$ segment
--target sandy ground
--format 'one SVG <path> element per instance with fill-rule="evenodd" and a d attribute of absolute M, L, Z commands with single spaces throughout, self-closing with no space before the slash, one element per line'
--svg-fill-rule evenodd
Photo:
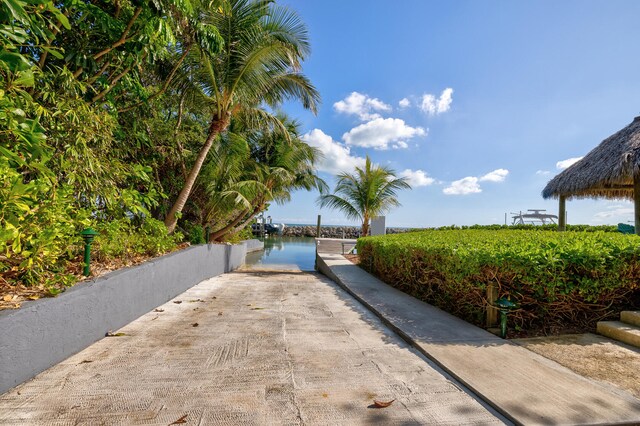
<path fill-rule="evenodd" d="M 513 341 L 538 354 L 555 361 L 581 375 L 625 390 L 640 398 L 640 349 L 595 334 L 588 333 L 584 334 L 578 334 L 520 339 L 513 339 Z"/>

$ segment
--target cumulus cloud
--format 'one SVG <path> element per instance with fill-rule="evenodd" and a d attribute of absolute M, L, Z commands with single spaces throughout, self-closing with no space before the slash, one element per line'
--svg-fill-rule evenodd
<path fill-rule="evenodd" d="M 503 182 L 506 178 L 509 172 L 507 169 L 497 169 L 493 171 L 486 174 L 479 178 L 479 181 L 500 182 Z"/>
<path fill-rule="evenodd" d="M 416 170 L 406 169 L 400 173 L 398 176 L 406 178 L 409 184 L 413 187 L 429 186 L 435 183 L 435 179 L 431 178 L 425 172 L 421 170 Z"/>
<path fill-rule="evenodd" d="M 392 118 L 376 118 L 366 123 L 359 125 L 343 135 L 343 140 L 349 145 L 379 150 L 407 148 L 407 140 L 417 136 L 423 136 L 427 134 L 426 130 L 420 127 L 412 127 L 406 124 L 402 119 Z"/>
<path fill-rule="evenodd" d="M 478 182 L 488 182 L 499 183 L 504 181 L 509 173 L 507 169 L 500 168 L 479 177 L 469 176 L 459 180 L 453 181 L 450 185 L 443 189 L 443 193 L 449 195 L 465 195 L 483 192 Z"/>
<path fill-rule="evenodd" d="M 315 129 L 301 136 L 307 144 L 320 150 L 324 157 L 317 165 L 318 170 L 334 174 L 353 171 L 355 167 L 363 167 L 365 163 L 364 158 L 351 155 L 350 148 L 332 139 L 331 136 L 327 135 L 320 129 Z"/>
<path fill-rule="evenodd" d="M 334 103 L 333 107 L 337 112 L 349 115 L 356 115 L 362 120 L 370 120 L 381 117 L 376 111 L 381 112 L 391 111 L 391 106 L 376 98 L 372 98 L 367 95 L 356 92 L 353 92 L 343 100 Z"/>
<path fill-rule="evenodd" d="M 459 180 L 454 181 L 447 187 L 443 189 L 443 193 L 449 195 L 465 195 L 474 193 L 478 193 L 483 192 L 479 185 L 477 177 L 466 177 Z"/>
<path fill-rule="evenodd" d="M 633 218 L 634 209 L 632 203 L 614 203 L 606 206 L 607 210 L 598 212 L 594 214 L 594 222 L 624 222 L 628 220 Z"/>
<path fill-rule="evenodd" d="M 571 158 L 564 160 L 558 161 L 556 164 L 556 168 L 559 170 L 563 170 L 567 168 L 577 162 L 581 160 L 583 157 L 573 157 L 575 158 Z"/>
<path fill-rule="evenodd" d="M 398 103 L 401 108 L 406 108 L 410 106 L 411 104 L 410 100 L 407 98 L 402 98 Z"/>
<path fill-rule="evenodd" d="M 451 108 L 453 88 L 445 88 L 438 99 L 435 95 L 429 94 L 424 94 L 421 101 L 420 109 L 424 112 L 430 115 L 437 115 L 446 112 Z"/>
<path fill-rule="evenodd" d="M 594 215 L 594 219 L 605 219 L 624 216 L 632 216 L 634 212 L 633 208 L 618 207 L 618 208 L 608 210 L 599 212 Z"/>

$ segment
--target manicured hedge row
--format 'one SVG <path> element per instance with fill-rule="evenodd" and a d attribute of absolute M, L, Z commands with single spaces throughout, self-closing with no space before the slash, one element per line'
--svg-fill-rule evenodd
<path fill-rule="evenodd" d="M 464 230 L 468 229 L 489 230 L 540 230 L 557 232 L 558 228 L 557 224 L 536 225 L 530 224 L 504 225 L 492 224 L 494 225 L 466 225 L 458 226 L 454 225 L 434 228 L 436 230 Z M 596 232 L 600 231 L 605 232 L 619 232 L 617 226 L 611 225 L 600 225 L 566 224 L 566 231 L 574 232 Z"/>
<path fill-rule="evenodd" d="M 432 230 L 359 239 L 357 248 L 361 266 L 377 275 L 386 282 L 412 295 L 480 326 L 484 325 L 487 284 L 496 283 L 500 297 L 507 296 L 521 307 L 512 315 L 514 326 L 525 329 L 548 329 L 554 327 L 569 327 L 592 328 L 599 319 L 615 317 L 621 309 L 638 308 L 640 304 L 640 240 L 639 236 L 600 232 L 550 232 L 542 230 L 468 230 Z"/>

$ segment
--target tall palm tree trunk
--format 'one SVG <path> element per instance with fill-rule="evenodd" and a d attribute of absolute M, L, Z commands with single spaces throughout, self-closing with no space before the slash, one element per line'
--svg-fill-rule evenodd
<path fill-rule="evenodd" d="M 365 216 L 363 220 L 363 222 L 361 230 L 361 237 L 365 237 L 368 235 L 369 229 L 369 218 Z"/>
<path fill-rule="evenodd" d="M 233 229 L 226 233 L 235 233 L 241 230 L 249 224 L 254 218 L 264 207 L 265 206 L 258 206 L 247 216 L 245 212 L 245 215 L 246 219 L 241 223 L 239 225 L 236 223 L 237 226 Z M 227 234 L 222 235 L 223 236 Z"/>
<path fill-rule="evenodd" d="M 228 231 L 235 227 L 246 215 L 249 211 L 249 209 L 244 209 L 238 216 L 227 225 L 221 229 L 211 234 L 208 241 L 214 241 L 225 235 Z"/>
<path fill-rule="evenodd" d="M 191 169 L 183 187 L 176 200 L 166 217 L 164 222 L 170 234 L 174 232 L 177 222 L 177 214 L 181 212 L 188 199 L 206 157 L 211 148 L 216 137 L 228 127 L 231 117 L 227 114 L 220 118 L 217 117 L 212 120 L 206 141 L 199 153 L 194 165 Z"/>

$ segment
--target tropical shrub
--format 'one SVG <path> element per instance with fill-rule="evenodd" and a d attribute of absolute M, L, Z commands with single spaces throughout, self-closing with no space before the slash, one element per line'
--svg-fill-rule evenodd
<path fill-rule="evenodd" d="M 554 224 L 537 225 L 529 224 L 503 225 L 496 224 L 488 225 L 479 225 L 467 225 L 457 226 L 455 225 L 433 228 L 437 230 L 459 230 L 472 229 L 495 230 L 533 230 L 556 231 L 558 230 L 558 225 Z M 569 224 L 566 227 L 566 231 L 577 232 L 595 232 L 599 231 L 606 232 L 618 232 L 617 226 L 611 225 L 591 225 L 577 224 L 573 225 Z"/>
<path fill-rule="evenodd" d="M 130 256 L 154 256 L 173 250 L 183 237 L 181 233 L 168 234 L 166 227 L 162 222 L 148 217 L 138 226 L 133 219 L 124 218 L 122 219 L 99 223 L 96 227 L 98 234 L 95 239 L 94 256 L 96 260 L 105 260 Z"/>
<path fill-rule="evenodd" d="M 594 327 L 596 321 L 617 315 L 621 309 L 640 307 L 640 240 L 638 236 L 599 232 L 572 232 L 556 233 L 539 230 L 523 230 L 517 231 L 472 229 L 429 231 L 363 238 L 357 242 L 361 266 L 373 272 L 386 282 L 408 293 L 477 325 L 484 325 L 487 286 L 493 283 L 498 289 L 499 297 L 507 296 L 520 307 L 511 315 L 517 327 L 525 329 L 549 329 L 553 327 Z"/>

